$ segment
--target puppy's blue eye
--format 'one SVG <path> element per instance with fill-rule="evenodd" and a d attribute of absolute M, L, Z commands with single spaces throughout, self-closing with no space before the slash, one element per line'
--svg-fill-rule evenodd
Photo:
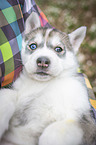
<path fill-rule="evenodd" d="M 35 50 L 37 47 L 38 46 L 34 43 L 30 44 L 29 46 L 31 50 Z"/>
<path fill-rule="evenodd" d="M 60 47 L 56 47 L 55 50 L 55 51 L 59 53 L 63 51 L 64 50 Z"/>

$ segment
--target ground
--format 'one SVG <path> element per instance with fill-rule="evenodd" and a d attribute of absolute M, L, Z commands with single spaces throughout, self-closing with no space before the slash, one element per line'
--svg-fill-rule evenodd
<path fill-rule="evenodd" d="M 78 54 L 78 58 L 80 65 L 81 71 L 87 75 L 92 86 L 96 97 L 96 0 L 79 0 L 81 1 L 75 0 L 35 0 L 36 2 L 39 6 L 46 16 L 50 24 L 56 28 L 60 30 L 68 33 L 71 32 L 81 26 L 87 26 L 87 32 L 86 37 L 81 46 Z"/>

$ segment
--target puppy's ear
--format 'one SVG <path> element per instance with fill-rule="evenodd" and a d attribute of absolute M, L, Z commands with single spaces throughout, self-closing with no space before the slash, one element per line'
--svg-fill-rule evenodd
<path fill-rule="evenodd" d="M 74 50 L 75 54 L 77 53 L 80 46 L 85 37 L 86 33 L 86 29 L 88 29 L 84 26 L 81 27 L 77 29 L 71 33 L 69 35 L 69 39 L 72 46 Z"/>
<path fill-rule="evenodd" d="M 41 26 L 41 25 L 40 21 L 39 16 L 36 12 L 32 12 L 28 18 L 27 19 L 25 23 L 25 29 L 24 33 L 27 34 L 33 29 L 35 29 Z"/>

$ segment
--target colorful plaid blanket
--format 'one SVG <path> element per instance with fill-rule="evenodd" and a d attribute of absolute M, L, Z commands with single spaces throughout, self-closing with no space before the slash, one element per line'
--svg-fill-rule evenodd
<path fill-rule="evenodd" d="M 34 0 L 0 0 L 0 83 L 1 87 L 5 86 L 13 82 L 18 76 L 22 68 L 21 58 L 20 54 L 22 41 L 22 36 L 24 29 L 24 23 L 25 21 L 32 11 L 38 13 L 41 22 L 41 26 L 46 26 L 50 27 L 50 26 L 47 19 L 43 13 L 40 9 L 35 3 Z"/>

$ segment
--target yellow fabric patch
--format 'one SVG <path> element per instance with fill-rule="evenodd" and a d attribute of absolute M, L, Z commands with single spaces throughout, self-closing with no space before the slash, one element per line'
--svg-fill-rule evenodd
<path fill-rule="evenodd" d="M 90 102 L 92 106 L 96 109 L 96 100 L 90 99 Z"/>

